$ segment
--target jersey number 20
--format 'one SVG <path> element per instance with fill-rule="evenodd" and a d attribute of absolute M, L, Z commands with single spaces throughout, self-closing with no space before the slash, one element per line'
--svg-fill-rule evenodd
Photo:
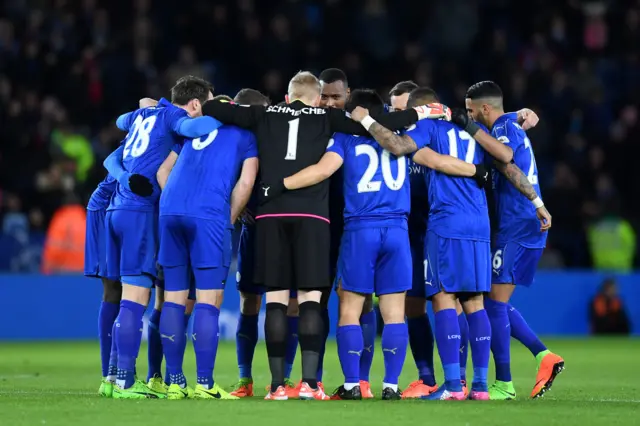
<path fill-rule="evenodd" d="M 141 156 L 147 149 L 149 145 L 150 135 L 156 122 L 157 116 L 150 116 L 144 119 L 142 115 L 139 115 L 134 122 L 130 130 L 128 138 L 124 148 L 123 159 L 126 159 L 130 155 L 135 158 Z"/>
<path fill-rule="evenodd" d="M 381 188 L 381 181 L 372 181 L 381 162 L 382 170 L 382 176 L 386 186 L 390 189 L 396 191 L 400 189 L 403 185 L 406 177 L 406 158 L 403 156 L 397 158 L 398 170 L 398 176 L 394 179 L 391 172 L 390 159 L 390 153 L 384 149 L 379 158 L 377 151 L 370 145 L 362 144 L 355 147 L 356 156 L 365 155 L 369 156 L 369 163 L 362 177 L 357 185 L 358 193 L 373 192 L 378 192 Z"/>

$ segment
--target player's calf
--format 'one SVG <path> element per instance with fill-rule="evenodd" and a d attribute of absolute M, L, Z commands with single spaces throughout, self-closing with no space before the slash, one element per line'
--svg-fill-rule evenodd
<path fill-rule="evenodd" d="M 404 364 L 408 342 L 408 330 L 405 321 L 405 292 L 400 293 L 384 294 L 379 296 L 381 314 L 385 325 L 382 334 L 382 350 L 385 361 L 385 375 L 383 381 L 383 399 L 399 399 L 401 394 L 398 390 L 398 380 Z"/>
<path fill-rule="evenodd" d="M 238 397 L 249 397 L 253 395 L 252 363 L 258 339 L 258 324 L 259 312 L 262 300 L 262 295 L 244 292 L 240 292 L 240 317 L 239 315 L 236 336 L 236 344 L 237 358 L 239 373 L 239 380 L 231 394 Z"/>
<path fill-rule="evenodd" d="M 437 389 L 437 385 L 435 380 L 433 360 L 434 339 L 428 315 L 426 313 L 426 297 L 407 296 L 405 302 L 405 312 L 407 319 L 410 346 L 418 372 L 418 379 L 410 384 L 403 392 L 403 398 L 418 398 L 428 395 Z"/>
<path fill-rule="evenodd" d="M 318 385 L 317 378 L 317 374 L 319 355 L 322 348 L 323 330 L 321 307 L 320 302 L 321 296 L 321 292 L 316 290 L 298 290 L 298 296 L 299 310 L 300 314 L 298 334 L 302 357 L 302 383 L 299 394 L 301 399 L 318 399 L 322 400 L 329 399 Z"/>
<path fill-rule="evenodd" d="M 360 323 L 360 318 L 365 299 L 365 295 L 346 291 L 340 291 L 340 313 L 338 327 L 336 335 L 339 359 L 344 376 L 344 384 L 334 392 L 332 399 L 362 399 L 360 384 L 360 363 L 364 348 L 363 332 Z"/>
<path fill-rule="evenodd" d="M 483 304 L 483 295 L 479 293 L 477 294 L 463 293 L 461 300 L 469 326 L 469 335 L 472 357 L 474 375 L 471 390 L 471 399 L 484 400 L 489 398 L 488 394 L 487 377 L 492 335 L 490 322 Z"/>
<path fill-rule="evenodd" d="M 110 360 L 113 338 L 113 326 L 119 312 L 122 290 L 122 284 L 118 281 L 102 278 L 103 290 L 103 300 L 100 307 L 98 320 L 99 324 L 99 337 L 101 358 L 102 376 L 102 381 L 99 390 L 99 394 L 107 397 L 111 397 L 113 384 L 109 377 L 113 377 L 117 374 L 115 365 L 111 366 Z"/>

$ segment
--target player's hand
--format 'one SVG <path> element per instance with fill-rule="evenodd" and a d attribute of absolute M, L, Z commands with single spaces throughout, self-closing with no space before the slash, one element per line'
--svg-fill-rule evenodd
<path fill-rule="evenodd" d="M 365 117 L 369 116 L 369 110 L 365 108 L 358 106 L 350 113 L 350 115 L 351 119 L 357 122 L 362 122 L 362 121 Z"/>
<path fill-rule="evenodd" d="M 527 108 L 525 108 L 518 111 L 517 116 L 518 114 L 518 122 L 525 131 L 530 129 L 536 126 L 539 122 L 539 118 L 535 112 Z"/>
<path fill-rule="evenodd" d="M 284 180 L 280 180 L 273 183 L 261 183 L 259 193 L 259 200 L 261 205 L 264 204 L 273 199 L 276 198 L 286 191 L 286 188 L 284 184 Z"/>
<path fill-rule="evenodd" d="M 255 218 L 253 212 L 247 208 L 246 208 L 241 212 L 240 216 L 240 220 L 243 224 L 247 225 L 251 225 L 255 224 Z"/>
<path fill-rule="evenodd" d="M 545 232 L 549 230 L 551 228 L 552 224 L 552 217 L 548 210 L 547 210 L 545 206 L 541 206 L 536 210 L 536 214 L 541 224 L 541 232 Z"/>
<path fill-rule="evenodd" d="M 473 179 L 475 180 L 479 188 L 484 188 L 488 181 L 489 177 L 489 172 L 487 169 L 484 164 L 475 164 L 476 170 L 475 174 L 473 175 Z"/>
<path fill-rule="evenodd" d="M 473 137 L 480 128 L 474 121 L 469 118 L 467 111 L 461 108 L 453 108 L 451 115 L 451 121 L 459 127 L 468 132 Z"/>
<path fill-rule="evenodd" d="M 128 178 L 128 185 L 131 192 L 140 196 L 147 197 L 152 195 L 153 191 L 153 186 L 149 179 L 143 175 L 137 174 L 131 174 Z"/>
<path fill-rule="evenodd" d="M 413 107 L 416 112 L 417 112 L 419 120 L 426 119 L 438 119 L 442 118 L 450 122 L 452 116 L 451 109 L 443 104 L 438 103 L 428 104 L 428 105 Z"/>
<path fill-rule="evenodd" d="M 145 98 L 140 99 L 139 104 L 139 108 L 155 107 L 158 103 L 158 101 L 147 97 Z"/>

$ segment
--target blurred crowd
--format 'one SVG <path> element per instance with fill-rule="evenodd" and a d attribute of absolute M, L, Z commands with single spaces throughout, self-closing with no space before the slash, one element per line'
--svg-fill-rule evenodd
<path fill-rule="evenodd" d="M 436 88 L 445 104 L 462 107 L 466 87 L 479 80 L 492 79 L 503 87 L 507 110 L 530 107 L 540 115 L 541 123 L 529 133 L 536 153 L 544 199 L 555 219 L 543 264 L 548 267 L 597 267 L 627 270 L 635 263 L 635 230 L 640 218 L 640 197 L 635 196 L 640 177 L 634 170 L 638 152 L 640 80 L 640 0 L 563 1 L 531 0 L 525 3 L 506 0 L 275 0 L 4 0 L 0 6 L 0 190 L 1 207 L 0 269 L 38 270 L 38 255 L 50 218 L 63 204 L 84 203 L 104 173 L 101 163 L 124 135 L 113 126 L 117 115 L 136 108 L 138 98 L 166 96 L 173 82 L 185 73 L 202 76 L 213 81 L 217 92 L 232 95 L 243 86 L 259 89 L 278 102 L 283 97 L 289 77 L 301 68 L 317 72 L 329 67 L 340 67 L 347 73 L 351 87 L 374 87 L 383 95 L 397 82 L 408 79 Z"/>

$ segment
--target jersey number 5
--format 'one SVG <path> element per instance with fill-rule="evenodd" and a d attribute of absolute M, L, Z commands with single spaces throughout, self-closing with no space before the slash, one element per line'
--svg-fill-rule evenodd
<path fill-rule="evenodd" d="M 397 158 L 398 170 L 398 176 L 394 179 L 391 172 L 390 159 L 390 153 L 384 149 L 379 158 L 378 153 L 371 145 L 362 144 L 355 147 L 356 156 L 365 155 L 369 156 L 369 163 L 362 177 L 357 185 L 358 193 L 373 192 L 378 192 L 381 188 L 381 181 L 372 181 L 380 164 L 382 164 L 382 173 L 383 179 L 387 187 L 392 190 L 397 191 L 403 186 L 406 176 L 406 158 L 403 156 Z"/>
<path fill-rule="evenodd" d="M 127 141 L 125 144 L 123 155 L 123 159 L 126 159 L 130 155 L 135 158 L 141 156 L 147 149 L 149 145 L 150 135 L 156 122 L 157 116 L 150 116 L 143 119 L 143 115 L 139 115 L 134 122 L 129 134 Z"/>

